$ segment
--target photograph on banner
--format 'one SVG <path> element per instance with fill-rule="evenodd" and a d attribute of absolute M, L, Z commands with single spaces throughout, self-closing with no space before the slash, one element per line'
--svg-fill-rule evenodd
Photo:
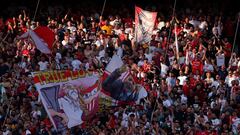
<path fill-rule="evenodd" d="M 136 6 L 135 9 L 135 38 L 137 43 L 143 43 L 141 44 L 147 43 L 151 41 L 151 36 L 152 36 L 155 23 L 156 18 L 157 16 L 157 12 L 152 12 L 144 10 L 141 8 Z"/>
<path fill-rule="evenodd" d="M 33 73 L 36 88 L 40 94 L 41 100 L 55 128 L 59 131 L 65 128 L 70 128 L 81 124 L 91 118 L 98 110 L 98 97 L 101 87 L 99 81 L 99 74 L 87 74 L 87 72 L 84 76 L 80 76 L 73 78 L 71 77 L 74 73 L 76 76 L 77 72 L 75 71 L 69 71 L 68 73 L 64 71 L 56 71 L 54 75 L 51 77 L 44 72 L 37 73 Z M 57 78 L 61 78 L 56 76 L 59 74 L 56 72 L 61 72 L 61 77 L 66 79 L 61 81 L 50 83 L 49 79 L 55 77 L 55 82 Z M 38 81 L 40 77 L 42 82 Z M 69 72 L 73 72 L 70 75 Z"/>
<path fill-rule="evenodd" d="M 112 98 L 116 103 L 113 102 L 112 104 L 126 103 L 131 102 L 138 103 L 140 100 L 141 99 L 147 96 L 147 92 L 143 86 L 141 84 L 137 83 L 137 81 L 135 77 L 131 75 L 127 66 L 124 65 L 121 59 L 119 56 L 115 55 L 107 66 L 104 74 L 102 78 L 102 89 L 101 98 L 104 94 L 105 98 L 108 96 Z M 115 63 L 121 63 L 123 64 L 113 64 Z"/>

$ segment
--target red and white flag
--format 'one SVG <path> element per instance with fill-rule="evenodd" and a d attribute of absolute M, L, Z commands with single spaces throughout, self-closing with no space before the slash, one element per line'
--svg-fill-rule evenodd
<path fill-rule="evenodd" d="M 44 26 L 40 26 L 33 30 L 28 30 L 27 32 L 20 36 L 20 40 L 22 38 L 26 38 L 30 37 L 33 41 L 37 48 L 38 49 L 43 53 L 48 54 L 52 53 L 51 52 L 52 46 L 54 42 L 55 35 L 53 31 L 51 31 L 48 27 Z"/>
<path fill-rule="evenodd" d="M 139 7 L 135 6 L 135 38 L 137 43 L 141 43 L 143 44 L 149 42 L 151 39 L 152 33 L 154 28 L 155 22 L 157 16 L 157 12 L 153 12 L 147 11 L 144 10 Z"/>

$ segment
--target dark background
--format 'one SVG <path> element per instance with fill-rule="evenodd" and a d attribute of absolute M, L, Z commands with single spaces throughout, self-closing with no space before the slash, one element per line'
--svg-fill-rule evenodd
<path fill-rule="evenodd" d="M 193 10 L 197 10 L 202 9 L 204 13 L 205 12 L 213 13 L 217 14 L 217 13 L 221 14 L 232 15 L 239 11 L 239 6 L 237 0 L 177 0 L 176 8 L 176 12 L 189 8 Z M 165 14 L 172 12 L 172 8 L 174 4 L 174 0 L 106 0 L 105 14 L 113 13 L 119 11 L 121 11 L 124 7 L 128 9 L 129 13 L 133 14 L 134 10 L 134 6 L 136 5 L 140 6 L 149 10 L 151 10 L 153 5 L 157 10 L 158 11 L 160 11 Z M 49 6 L 62 5 L 66 10 L 69 8 L 77 10 L 88 9 L 94 9 L 100 13 L 104 2 L 104 0 L 40 0 L 39 10 L 43 10 L 45 9 Z M 4 17 L 14 15 L 19 13 L 10 11 L 8 10 L 17 9 L 23 7 L 28 7 L 29 11 L 31 12 L 31 16 L 33 16 L 38 0 L 1 0 L 0 3 L 0 15 Z M 112 12 L 112 9 L 114 9 L 114 12 Z"/>

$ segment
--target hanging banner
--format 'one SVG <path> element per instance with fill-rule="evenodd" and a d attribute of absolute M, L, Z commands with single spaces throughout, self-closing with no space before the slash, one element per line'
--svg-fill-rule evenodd
<path fill-rule="evenodd" d="M 138 104 L 142 98 L 146 97 L 147 96 L 147 92 L 145 89 L 137 80 L 128 70 L 126 66 L 125 67 L 120 57 L 116 55 L 114 55 L 111 60 L 109 64 L 108 64 L 104 73 L 102 77 L 102 90 L 99 104 L 104 107 L 114 106 L 124 104 Z M 122 63 L 120 64 L 113 64 L 115 63 Z"/>
<path fill-rule="evenodd" d="M 142 44 L 147 43 L 152 40 L 151 39 L 152 33 L 154 28 L 155 22 L 157 16 L 157 12 L 153 12 L 147 11 L 144 10 L 139 7 L 135 6 L 135 38 L 137 43 L 141 43 Z"/>
<path fill-rule="evenodd" d="M 40 95 L 41 100 L 51 121 L 56 129 L 59 131 L 63 130 L 66 128 L 70 128 L 81 124 L 85 121 L 89 119 L 98 111 L 99 93 L 100 91 L 99 74 L 95 72 L 81 71 L 71 71 L 59 70 L 57 71 L 35 72 L 32 73 L 34 80 L 35 85 Z"/>

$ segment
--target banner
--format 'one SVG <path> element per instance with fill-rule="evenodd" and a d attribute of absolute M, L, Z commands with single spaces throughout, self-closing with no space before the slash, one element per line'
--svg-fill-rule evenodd
<path fill-rule="evenodd" d="M 60 70 L 56 71 L 34 72 L 32 73 L 35 85 L 40 95 L 41 100 L 51 121 L 56 129 L 60 131 L 64 130 L 66 127 L 70 128 L 81 124 L 85 121 L 91 118 L 98 110 L 98 100 L 101 86 L 99 84 L 99 74 L 95 72 L 83 71 L 71 71 Z"/>
<path fill-rule="evenodd" d="M 145 89 L 137 80 L 128 70 L 126 66 L 125 67 L 120 57 L 116 55 L 114 55 L 111 60 L 109 64 L 107 65 L 106 70 L 103 75 L 102 78 L 102 89 L 101 96 L 99 104 L 102 106 L 106 107 L 119 105 L 124 104 L 138 104 L 140 100 L 141 99 L 147 96 L 147 92 Z M 120 64 L 113 64 L 115 63 L 122 63 Z"/>
<path fill-rule="evenodd" d="M 151 40 L 152 32 L 154 28 L 155 22 L 157 16 L 157 12 L 153 12 L 147 11 L 144 10 L 139 7 L 135 6 L 135 38 L 137 43 L 141 43 L 143 44 L 149 42 Z"/>

